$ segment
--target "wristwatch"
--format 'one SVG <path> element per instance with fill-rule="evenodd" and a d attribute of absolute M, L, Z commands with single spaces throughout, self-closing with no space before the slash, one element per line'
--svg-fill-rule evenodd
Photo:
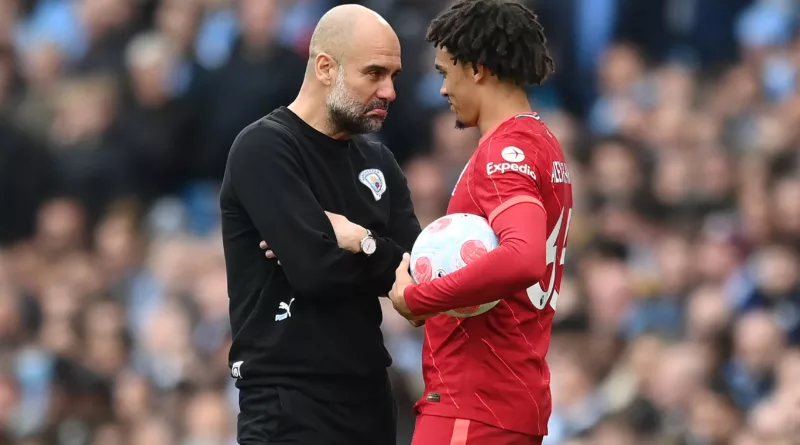
<path fill-rule="evenodd" d="M 375 251 L 377 246 L 376 241 L 371 231 L 367 229 L 367 235 L 360 241 L 361 251 L 368 256 L 372 255 Z"/>

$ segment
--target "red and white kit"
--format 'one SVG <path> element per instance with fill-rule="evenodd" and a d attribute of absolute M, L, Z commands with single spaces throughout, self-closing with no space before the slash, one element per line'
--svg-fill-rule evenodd
<path fill-rule="evenodd" d="M 559 143 L 535 113 L 513 116 L 483 136 L 477 149 L 461 174 L 450 201 L 447 213 L 471 213 L 487 218 L 500 241 L 499 247 L 476 259 L 460 270 L 438 279 L 408 287 L 405 292 L 407 305 L 413 314 L 429 314 L 501 300 L 493 309 L 479 316 L 464 318 L 436 315 L 426 321 L 423 354 L 425 393 L 415 407 L 419 416 L 413 445 L 466 444 L 470 445 L 539 444 L 547 433 L 547 425 L 551 412 L 550 375 L 545 358 L 549 347 L 552 322 L 560 290 L 568 232 L 572 216 L 572 187 L 569 173 Z"/>

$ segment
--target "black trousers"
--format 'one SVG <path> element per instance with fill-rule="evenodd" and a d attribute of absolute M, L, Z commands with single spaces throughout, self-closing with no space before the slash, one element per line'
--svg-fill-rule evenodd
<path fill-rule="evenodd" d="M 305 393 L 296 389 L 280 387 L 243 388 L 239 394 L 240 413 L 238 417 L 237 434 L 238 445 L 396 445 L 396 428 L 397 408 L 390 390 L 381 391 L 364 400 L 342 402 L 320 401 Z"/>

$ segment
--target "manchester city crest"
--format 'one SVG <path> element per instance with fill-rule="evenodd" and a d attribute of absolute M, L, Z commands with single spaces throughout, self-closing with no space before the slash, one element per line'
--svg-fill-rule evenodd
<path fill-rule="evenodd" d="M 359 175 L 360 182 L 370 189 L 376 201 L 380 200 L 383 193 L 386 191 L 387 187 L 383 173 L 377 169 L 365 169 Z"/>

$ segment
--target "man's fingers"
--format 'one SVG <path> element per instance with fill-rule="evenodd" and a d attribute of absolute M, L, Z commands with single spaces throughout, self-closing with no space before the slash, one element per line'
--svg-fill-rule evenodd
<path fill-rule="evenodd" d="M 409 320 L 409 323 L 414 327 L 419 327 L 425 324 L 425 320 L 424 319 L 422 320 Z"/>
<path fill-rule="evenodd" d="M 397 270 L 398 275 L 401 271 L 406 273 L 407 275 L 410 265 L 410 256 L 408 253 L 404 253 L 401 262 L 398 267 Z"/>
<path fill-rule="evenodd" d="M 269 246 L 266 242 L 262 240 L 259 244 L 259 248 L 266 250 L 265 254 L 266 258 L 271 259 L 275 259 L 276 257 L 275 253 L 271 250 L 269 250 Z M 278 261 L 278 265 L 281 265 L 280 261 Z"/>

